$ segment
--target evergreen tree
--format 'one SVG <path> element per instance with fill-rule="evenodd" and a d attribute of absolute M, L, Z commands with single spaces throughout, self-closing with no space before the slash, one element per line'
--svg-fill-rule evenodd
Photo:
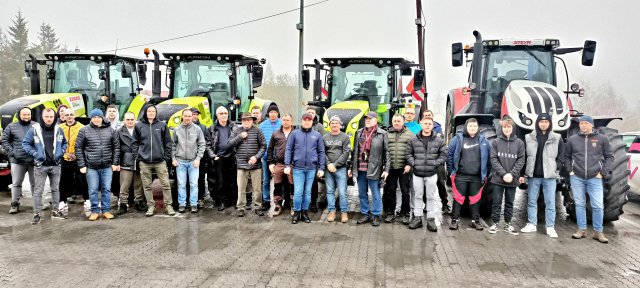
<path fill-rule="evenodd" d="M 18 11 L 17 15 L 12 21 L 12 25 L 8 27 L 8 35 L 3 50 L 3 64 L 3 80 L 2 91 L 0 103 L 23 95 L 28 86 L 26 81 L 23 79 L 24 75 L 24 60 L 28 58 L 29 48 L 28 34 L 29 30 L 27 26 L 28 22 L 23 16 L 22 12 Z"/>
<path fill-rule="evenodd" d="M 40 54 L 48 53 L 59 52 L 61 46 L 59 40 L 55 31 L 53 27 L 48 23 L 43 22 L 40 26 L 40 30 L 38 34 L 38 39 L 39 43 L 37 49 Z"/>

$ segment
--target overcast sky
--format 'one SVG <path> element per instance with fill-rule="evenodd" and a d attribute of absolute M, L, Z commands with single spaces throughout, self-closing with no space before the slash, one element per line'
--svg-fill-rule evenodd
<path fill-rule="evenodd" d="M 634 92 L 640 62 L 632 52 L 640 45 L 637 29 L 638 1 L 550 0 L 523 1 L 507 0 L 477 1 L 448 1 L 422 0 L 427 24 L 426 41 L 427 83 L 431 98 L 445 96 L 448 90 L 466 83 L 468 69 L 463 67 L 451 68 L 450 46 L 453 42 L 473 43 L 472 30 L 479 29 L 485 39 L 508 38 L 558 38 L 563 47 L 581 46 L 586 39 L 598 41 L 594 67 L 581 67 L 579 54 L 565 56 L 572 82 L 591 81 L 595 84 L 609 82 L 630 101 L 637 101 Z M 221 27 L 273 14 L 298 7 L 300 1 L 293 0 L 175 1 L 161 0 L 151 1 L 113 0 L 107 1 L 65 0 L 47 1 L 25 0 L 1 0 L 0 5 L 0 26 L 5 32 L 19 8 L 30 23 L 30 39 L 35 41 L 39 23 L 48 22 L 55 28 L 60 38 L 71 48 L 77 46 L 84 52 L 96 52 L 121 47 L 150 42 Z M 310 63 L 313 59 L 328 56 L 398 56 L 418 61 L 414 0 L 332 0 L 327 2 L 305 9 L 305 62 Z M 294 12 L 288 14 L 226 30 L 150 46 L 162 52 L 178 51 L 243 53 L 267 59 L 277 73 L 296 73 L 298 54 L 298 32 L 295 27 L 300 13 Z M 119 53 L 142 56 L 142 48 L 134 48 Z M 319 2 L 306 0 L 305 4 Z"/>

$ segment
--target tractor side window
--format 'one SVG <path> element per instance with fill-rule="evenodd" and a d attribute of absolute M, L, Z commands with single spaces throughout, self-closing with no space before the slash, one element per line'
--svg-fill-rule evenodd
<path fill-rule="evenodd" d="M 250 102 L 248 98 L 251 92 L 252 86 L 251 72 L 250 74 L 247 66 L 240 66 L 236 68 L 237 90 L 237 95 L 241 100 L 241 104 L 240 111 L 248 111 L 249 109 Z"/>
<path fill-rule="evenodd" d="M 133 99 L 130 93 L 135 93 L 135 85 L 134 81 L 137 77 L 132 73 L 132 78 L 122 78 L 121 70 L 124 64 L 123 61 L 109 67 L 110 88 L 111 92 L 111 96 L 115 96 L 112 103 L 114 103 L 118 108 L 121 119 Z"/>

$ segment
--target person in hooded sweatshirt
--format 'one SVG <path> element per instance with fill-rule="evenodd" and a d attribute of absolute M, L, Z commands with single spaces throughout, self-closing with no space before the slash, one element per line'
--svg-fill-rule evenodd
<path fill-rule="evenodd" d="M 89 217 L 89 221 L 96 221 L 101 216 L 107 219 L 113 219 L 114 215 L 110 211 L 110 207 L 111 185 L 113 172 L 120 170 L 120 144 L 118 134 L 104 118 L 102 110 L 95 108 L 90 113 L 90 124 L 80 129 L 77 136 L 75 154 L 80 172 L 86 175 L 89 193 L 89 198 L 91 205 L 91 213 Z"/>
<path fill-rule="evenodd" d="M 26 134 L 22 142 L 22 146 L 26 154 L 34 158 L 35 167 L 34 172 L 35 183 L 33 192 L 34 210 L 34 215 L 31 223 L 35 225 L 41 222 L 42 202 L 42 196 L 44 189 L 46 179 L 49 178 L 50 188 L 52 195 L 52 204 L 54 208 L 52 212 L 52 218 L 64 219 L 68 216 L 58 211 L 60 194 L 59 191 L 59 185 L 61 170 L 60 163 L 67 148 L 67 142 L 62 129 L 56 122 L 56 114 L 54 110 L 50 108 L 46 108 L 42 112 L 40 123 L 33 124 Z"/>
<path fill-rule="evenodd" d="M 504 199 L 504 231 L 513 235 L 519 234 L 510 223 L 513 215 L 513 204 L 522 169 L 525 163 L 525 143 L 513 134 L 515 126 L 513 120 L 509 116 L 505 116 L 500 122 L 502 132 L 500 136 L 491 142 L 491 150 L 490 159 L 492 170 L 493 197 L 492 212 L 491 216 L 493 223 L 488 232 L 494 234 L 499 230 L 498 225 L 501 217 L 503 197 Z"/>
<path fill-rule="evenodd" d="M 472 220 L 471 227 L 479 230 L 483 230 L 483 224 L 481 223 L 479 207 L 483 189 L 488 176 L 490 147 L 489 141 L 482 135 L 478 134 L 478 122 L 475 118 L 471 118 L 466 121 L 462 132 L 458 132 L 451 140 L 449 144 L 447 163 L 447 169 L 451 179 L 454 201 L 452 217 L 449 229 L 456 230 L 459 228 L 459 222 L 460 212 L 466 198 L 469 197 L 469 204 L 472 216 Z"/>
<path fill-rule="evenodd" d="M 535 130 L 525 136 L 526 150 L 527 157 L 525 170 L 525 174 L 528 184 L 528 206 L 527 210 L 528 218 L 527 224 L 519 231 L 523 233 L 537 232 L 537 204 L 540 188 L 542 188 L 545 202 L 545 219 L 546 233 L 552 238 L 557 238 L 558 236 L 554 228 L 555 224 L 556 180 L 563 166 L 564 150 L 564 143 L 561 137 L 558 133 L 553 132 L 552 119 L 550 115 L 546 113 L 541 113 L 536 120 Z"/>
<path fill-rule="evenodd" d="M 11 195 L 12 199 L 9 214 L 15 214 L 19 212 L 20 200 L 22 196 L 22 185 L 24 180 L 25 174 L 28 174 L 30 186 L 30 192 L 33 193 L 35 184 L 33 159 L 32 155 L 26 153 L 22 146 L 22 141 L 25 136 L 31 127 L 36 123 L 31 121 L 32 113 L 31 109 L 27 107 L 23 107 L 18 110 L 17 115 L 18 121 L 7 125 L 3 131 L 2 138 L 2 148 L 8 156 L 11 164 L 11 172 L 12 182 Z"/>

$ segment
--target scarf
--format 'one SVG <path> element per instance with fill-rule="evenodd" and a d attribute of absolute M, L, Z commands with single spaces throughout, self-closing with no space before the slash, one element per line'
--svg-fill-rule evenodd
<path fill-rule="evenodd" d="M 374 134 L 377 130 L 377 125 L 374 125 L 373 127 L 367 128 L 364 129 L 360 140 L 360 147 L 362 151 L 368 155 L 370 154 L 372 139 Z"/>

